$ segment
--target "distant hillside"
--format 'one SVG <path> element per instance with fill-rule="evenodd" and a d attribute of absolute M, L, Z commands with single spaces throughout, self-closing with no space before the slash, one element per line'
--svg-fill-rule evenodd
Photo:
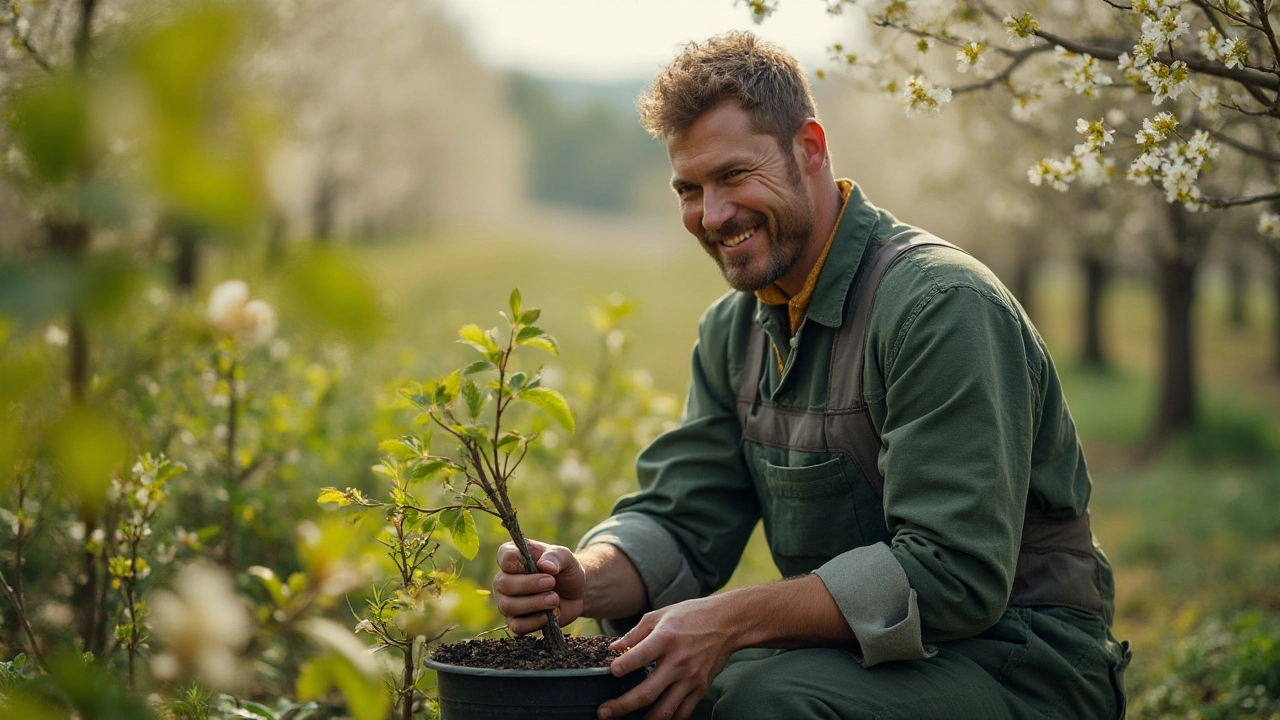
<path fill-rule="evenodd" d="M 619 212 L 636 208 L 636 194 L 641 184 L 650 184 L 656 173 L 669 173 L 664 145 L 648 137 L 636 120 L 635 99 L 645 86 L 644 81 L 598 84 L 541 78 L 514 72 L 506 77 L 509 101 L 529 139 L 528 188 L 533 199 L 543 202 Z"/>

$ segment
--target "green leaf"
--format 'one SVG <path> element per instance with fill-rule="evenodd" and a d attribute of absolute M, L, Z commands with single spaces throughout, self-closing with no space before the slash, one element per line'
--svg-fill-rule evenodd
<path fill-rule="evenodd" d="M 335 503 L 341 506 L 350 504 L 350 499 L 346 493 L 333 487 L 322 488 L 317 499 L 318 504 L 324 504 Z"/>
<path fill-rule="evenodd" d="M 500 451 L 505 451 L 511 446 L 519 442 L 521 436 L 513 431 L 503 434 L 503 437 L 497 441 L 497 449 Z"/>
<path fill-rule="evenodd" d="M 490 334 L 474 324 L 468 324 L 459 329 L 459 342 L 469 345 L 483 354 L 488 358 L 499 352 L 499 348 Z"/>
<path fill-rule="evenodd" d="M 468 510 L 450 509 L 441 513 L 440 520 L 449 533 L 452 541 L 465 558 L 469 560 L 474 559 L 479 549 L 479 538 L 472 515 Z"/>
<path fill-rule="evenodd" d="M 386 440 L 380 443 L 378 447 L 379 452 L 389 455 L 398 460 L 404 461 L 419 456 L 421 452 L 420 442 L 414 436 L 403 436 L 399 438 Z"/>
<path fill-rule="evenodd" d="M 575 432 L 575 422 L 569 406 L 565 398 L 558 392 L 550 388 L 537 387 L 525 389 L 518 394 L 517 398 L 534 404 L 546 411 L 556 422 L 571 433 Z"/>
<path fill-rule="evenodd" d="M 516 344 L 540 348 L 557 355 L 559 354 L 559 346 L 557 341 L 543 330 L 535 326 L 529 326 L 520 330 L 516 338 Z"/>
<path fill-rule="evenodd" d="M 521 294 L 518 288 L 514 288 L 511 293 L 509 303 L 511 311 L 511 317 L 514 321 L 522 316 L 522 301 Z"/>
<path fill-rule="evenodd" d="M 535 322 L 540 317 L 541 311 L 537 308 L 531 308 L 519 316 L 519 323 L 522 325 L 530 325 Z"/>
<path fill-rule="evenodd" d="M 468 375 L 488 370 L 494 368 L 494 363 L 486 359 L 474 362 L 467 366 L 462 371 L 462 375 Z"/>
<path fill-rule="evenodd" d="M 15 137 L 28 159 L 35 175 L 43 180 L 55 183 L 65 179 L 84 163 L 89 143 L 89 109 L 85 100 L 86 93 L 82 82 L 69 73 L 40 78 L 13 92 L 9 117 Z"/>
<path fill-rule="evenodd" d="M 410 479 L 414 481 L 419 481 L 430 477 L 446 467 L 451 467 L 451 465 L 447 460 L 436 458 L 421 461 L 411 466 Z"/>
<path fill-rule="evenodd" d="M 473 419 L 478 418 L 485 403 L 485 397 L 475 383 L 468 379 L 463 382 L 462 389 L 462 393 L 465 399 L 469 415 Z"/>
<path fill-rule="evenodd" d="M 384 720 L 390 707 L 391 700 L 379 678 L 362 672 L 351 660 L 337 652 L 329 652 L 306 663 L 299 674 L 296 687 L 299 700 L 317 700 L 331 687 L 337 687 L 346 701 L 348 709 L 356 720 Z"/>
<path fill-rule="evenodd" d="M 283 608 L 287 603 L 288 599 L 283 584 L 273 571 L 263 566 L 259 566 L 255 565 L 248 568 L 247 573 L 251 576 L 258 578 L 270 595 L 272 599 L 278 607 Z"/>
<path fill-rule="evenodd" d="M 440 405 L 451 405 L 456 399 L 459 393 L 461 385 L 461 371 L 455 371 L 440 381 L 435 394 L 435 402 Z"/>

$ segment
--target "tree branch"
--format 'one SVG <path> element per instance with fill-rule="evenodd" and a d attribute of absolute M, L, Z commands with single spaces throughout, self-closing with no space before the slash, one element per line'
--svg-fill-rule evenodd
<path fill-rule="evenodd" d="M 1250 205 L 1280 199 L 1280 190 L 1275 190 L 1270 192 L 1256 195 L 1233 198 L 1216 198 L 1206 197 L 1202 199 L 1203 203 L 1211 207 L 1218 208 L 1223 208 Z"/>
<path fill-rule="evenodd" d="M 22 604 L 18 600 L 4 575 L 0 569 L 0 587 L 4 592 L 16 615 L 30 643 L 32 653 L 41 668 L 47 670 L 47 666 Z"/>
<path fill-rule="evenodd" d="M 1246 87 L 1264 88 L 1274 91 L 1280 91 L 1280 75 L 1242 68 L 1228 68 L 1225 64 L 1193 55 L 1182 59 L 1189 69 L 1208 75 L 1234 81 Z M 1071 52 L 1089 55 L 1099 59 L 1115 62 L 1128 50 L 1076 41 L 1044 30 L 1036 30 L 1034 34 L 1052 44 L 1058 45 Z M 1165 52 L 1156 57 L 1162 62 L 1169 62 L 1173 59 Z"/>
<path fill-rule="evenodd" d="M 1016 69 L 1034 55 L 1050 50 L 1050 45 L 1038 45 L 1021 50 L 1013 55 L 1011 60 L 1002 71 L 986 80 L 951 88 L 953 95 L 984 90 L 1000 84 L 1006 84 Z"/>

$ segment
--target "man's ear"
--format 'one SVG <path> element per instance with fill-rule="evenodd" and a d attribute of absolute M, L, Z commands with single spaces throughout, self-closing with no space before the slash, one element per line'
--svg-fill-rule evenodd
<path fill-rule="evenodd" d="M 820 171 L 825 163 L 828 154 L 824 127 L 814 118 L 805 119 L 796 135 L 794 144 L 798 164 L 804 173 L 812 175 Z"/>

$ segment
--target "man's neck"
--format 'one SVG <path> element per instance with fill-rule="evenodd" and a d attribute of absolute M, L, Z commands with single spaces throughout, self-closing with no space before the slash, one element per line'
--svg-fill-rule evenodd
<path fill-rule="evenodd" d="M 843 199 L 839 188 L 833 177 L 827 177 L 821 182 L 821 186 L 815 194 L 815 213 L 813 229 L 795 265 L 782 277 L 775 282 L 776 286 L 790 298 L 799 293 L 822 253 L 839 217 Z"/>

